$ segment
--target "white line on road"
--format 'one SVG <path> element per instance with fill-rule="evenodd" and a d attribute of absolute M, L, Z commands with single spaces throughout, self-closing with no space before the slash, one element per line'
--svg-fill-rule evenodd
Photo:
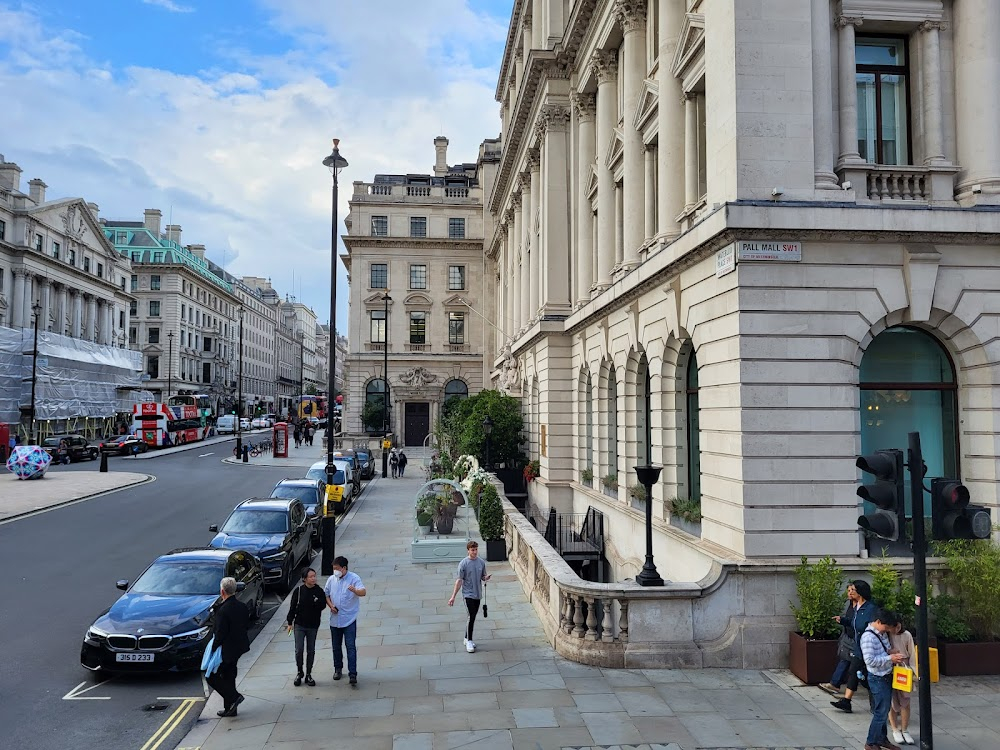
<path fill-rule="evenodd" d="M 204 457 L 211 456 L 215 454 L 211 452 L 210 453 L 202 454 L 198 456 L 199 458 Z"/>
<path fill-rule="evenodd" d="M 110 696 L 82 696 L 82 694 L 105 684 L 107 680 L 81 690 L 81 688 L 88 684 L 87 681 L 82 682 L 66 694 L 62 699 L 65 700 L 110 700 Z"/>
<path fill-rule="evenodd" d="M 207 700 L 203 697 L 179 696 L 162 696 L 157 698 L 157 700 L 163 700 L 198 701 L 202 701 Z"/>

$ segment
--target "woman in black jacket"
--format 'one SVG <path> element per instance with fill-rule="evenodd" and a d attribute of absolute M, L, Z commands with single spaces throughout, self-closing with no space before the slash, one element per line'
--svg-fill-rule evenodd
<path fill-rule="evenodd" d="M 324 590 L 316 584 L 316 571 L 310 567 L 302 575 L 302 584 L 292 592 L 287 620 L 288 634 L 294 632 L 297 675 L 293 683 L 296 687 L 302 685 L 303 677 L 308 686 L 315 686 L 315 682 L 311 674 L 315 656 L 315 645 L 321 616 L 327 605 Z M 305 674 L 303 675 L 303 650 L 306 650 Z"/>
<path fill-rule="evenodd" d="M 846 681 L 854 654 L 854 644 L 856 640 L 856 636 L 853 626 L 853 620 L 856 612 L 857 590 L 852 582 L 847 588 L 847 602 L 843 614 L 833 618 L 844 628 L 838 643 L 838 663 L 829 682 L 821 684 L 820 688 L 840 698 L 841 685 Z"/>

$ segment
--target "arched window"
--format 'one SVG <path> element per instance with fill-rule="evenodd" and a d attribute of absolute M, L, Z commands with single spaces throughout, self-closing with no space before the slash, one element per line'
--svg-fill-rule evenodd
<path fill-rule="evenodd" d="M 386 389 L 385 381 L 380 378 L 375 378 L 367 383 L 365 395 L 365 405 L 362 412 L 362 419 L 365 429 L 376 430 L 386 427 L 390 417 L 387 412 Z"/>
<path fill-rule="evenodd" d="M 594 420 L 592 380 L 590 373 L 588 372 L 586 380 L 585 409 L 585 441 L 586 468 L 593 472 L 594 469 Z"/>
<path fill-rule="evenodd" d="M 446 402 L 453 397 L 462 398 L 468 398 L 468 388 L 465 382 L 459 379 L 453 379 L 446 382 L 444 393 Z"/>
<path fill-rule="evenodd" d="M 619 452 L 618 447 L 618 415 L 617 392 L 617 381 L 615 369 L 613 367 L 609 370 L 607 390 L 607 422 L 608 426 L 607 445 L 607 474 L 617 476 Z"/>
<path fill-rule="evenodd" d="M 638 443 L 637 460 L 647 465 L 652 464 L 651 399 L 651 386 L 649 366 L 644 355 L 639 364 L 636 400 L 636 409 L 638 422 L 637 427 L 637 437 Z"/>
<path fill-rule="evenodd" d="M 686 426 L 689 497 L 693 500 L 700 500 L 701 496 L 700 436 L 698 366 L 695 354 L 692 350 L 687 367 L 686 380 Z"/>
<path fill-rule="evenodd" d="M 954 368 L 946 352 L 935 338 L 920 329 L 897 326 L 887 329 L 874 338 L 864 353 L 860 367 L 861 451 L 866 455 L 880 449 L 899 448 L 906 452 L 909 432 L 919 431 L 923 458 L 927 466 L 927 477 L 959 477 L 957 426 L 957 388 Z M 909 506 L 909 474 L 905 473 L 907 488 L 905 495 Z"/>

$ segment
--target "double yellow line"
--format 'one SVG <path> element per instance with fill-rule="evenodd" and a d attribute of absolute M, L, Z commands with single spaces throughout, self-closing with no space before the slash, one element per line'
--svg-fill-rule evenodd
<path fill-rule="evenodd" d="M 203 701 L 203 699 L 197 698 L 185 698 L 180 704 L 170 715 L 159 728 L 142 747 L 141 750 L 157 750 L 167 737 L 177 728 L 194 705 Z"/>

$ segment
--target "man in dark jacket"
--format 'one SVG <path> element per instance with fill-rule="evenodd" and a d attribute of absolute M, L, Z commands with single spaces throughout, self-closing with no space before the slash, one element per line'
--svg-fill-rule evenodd
<path fill-rule="evenodd" d="M 246 606 L 234 596 L 236 592 L 236 580 L 230 576 L 222 579 L 220 586 L 221 603 L 217 605 L 215 613 L 214 635 L 214 648 L 222 648 L 221 663 L 215 673 L 205 679 L 209 685 L 220 694 L 224 702 L 224 709 L 218 712 L 219 717 L 236 717 L 237 707 L 245 699 L 236 689 L 237 663 L 240 657 L 250 650 L 248 632 L 250 622 L 250 613 Z"/>
<path fill-rule="evenodd" d="M 316 584 L 316 571 L 309 567 L 302 575 L 302 585 L 293 590 L 287 619 L 288 632 L 294 634 L 297 675 L 293 683 L 297 687 L 301 685 L 304 677 L 307 686 L 315 686 L 315 682 L 311 674 L 315 656 L 315 645 L 322 614 L 327 607 L 326 597 L 323 589 Z M 305 672 L 303 675 L 303 651 L 306 651 Z"/>

